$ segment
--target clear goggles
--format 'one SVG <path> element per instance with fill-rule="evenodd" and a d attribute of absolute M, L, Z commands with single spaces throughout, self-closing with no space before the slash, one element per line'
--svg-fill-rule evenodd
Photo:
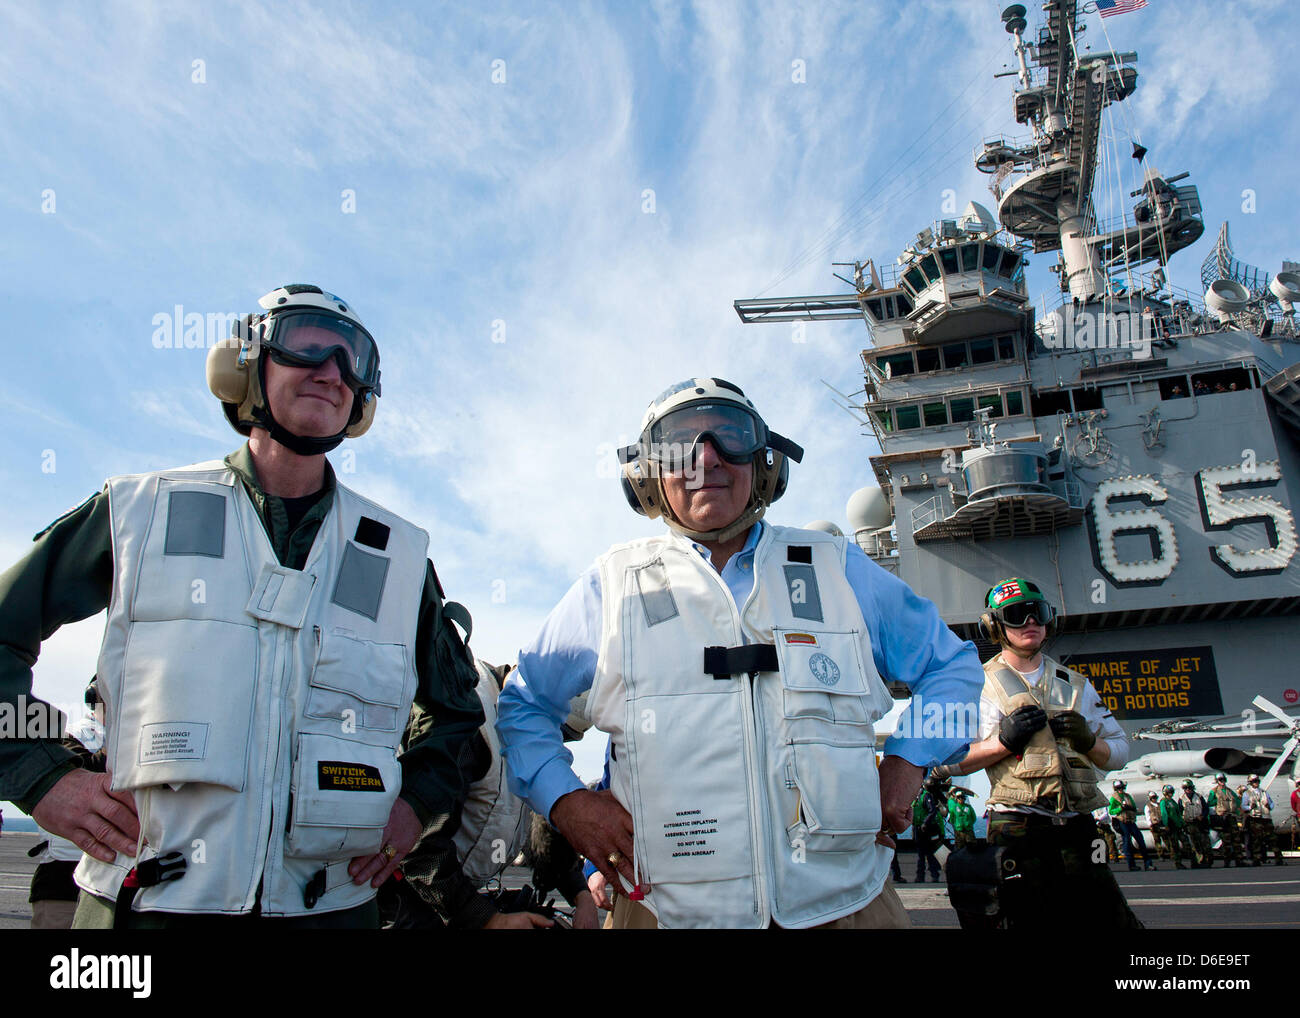
<path fill-rule="evenodd" d="M 645 456 L 671 471 L 693 462 L 699 443 L 710 441 L 721 458 L 733 464 L 747 463 L 769 443 L 766 428 L 754 413 L 731 403 L 691 405 L 671 411 L 652 423 L 643 439 L 647 444 Z"/>
<path fill-rule="evenodd" d="M 1002 624 L 1008 628 L 1019 629 L 1033 622 L 1045 627 L 1054 617 L 1054 609 L 1046 600 L 1030 600 L 1007 605 L 995 610 L 995 615 Z"/>
<path fill-rule="evenodd" d="M 311 310 L 291 310 L 271 316 L 260 341 L 275 362 L 298 367 L 312 367 L 322 364 L 332 356 L 336 359 L 345 382 L 354 390 L 373 390 L 378 393 L 380 372 L 377 345 L 366 330 L 353 321 L 327 313 Z"/>

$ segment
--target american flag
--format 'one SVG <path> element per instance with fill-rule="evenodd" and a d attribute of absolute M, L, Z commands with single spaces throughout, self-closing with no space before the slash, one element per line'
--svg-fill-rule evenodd
<path fill-rule="evenodd" d="M 1147 0 L 1096 0 L 1097 8 L 1103 18 L 1123 14 L 1143 8 L 1147 6 Z"/>

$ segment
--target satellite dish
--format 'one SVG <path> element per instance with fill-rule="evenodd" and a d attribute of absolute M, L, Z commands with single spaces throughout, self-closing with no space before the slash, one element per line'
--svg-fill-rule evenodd
<path fill-rule="evenodd" d="M 864 487 L 853 493 L 848 500 L 846 507 L 846 516 L 850 526 L 855 533 L 864 530 L 878 530 L 889 527 L 893 521 L 886 496 L 879 487 Z"/>
<path fill-rule="evenodd" d="M 842 530 L 834 523 L 824 520 L 815 520 L 804 525 L 802 529 L 820 531 L 838 537 L 844 537 Z"/>
<path fill-rule="evenodd" d="M 1245 310 L 1250 300 L 1250 293 L 1245 286 L 1238 282 L 1228 279 L 1219 279 L 1212 283 L 1205 293 L 1205 304 L 1216 316 L 1221 323 L 1229 322 L 1232 315 Z"/>
<path fill-rule="evenodd" d="M 1300 272 L 1284 271 L 1275 275 L 1270 283 L 1270 290 L 1283 306 L 1284 310 L 1291 311 L 1294 304 L 1300 303 Z"/>

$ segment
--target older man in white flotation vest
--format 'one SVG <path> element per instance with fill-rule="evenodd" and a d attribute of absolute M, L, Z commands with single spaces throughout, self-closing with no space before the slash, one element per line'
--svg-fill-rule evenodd
<path fill-rule="evenodd" d="M 622 891 L 615 904 L 614 927 L 907 926 L 906 914 L 888 882 L 892 844 L 886 832 L 904 830 L 925 768 L 964 753 L 982 678 L 973 645 L 957 639 L 934 608 L 841 536 L 768 525 L 760 517 L 785 490 L 790 460 L 803 456 L 800 447 L 771 431 L 739 388 L 718 378 L 693 378 L 658 396 L 643 419 L 640 442 L 622 451 L 624 491 L 633 510 L 668 523 L 668 533 L 614 546 L 577 581 L 549 617 L 501 694 L 498 725 L 513 785 Z M 588 717 L 611 737 L 609 791 L 589 792 L 571 769 L 559 732 L 571 699 L 586 690 Z M 887 681 L 906 683 L 920 701 L 949 707 L 950 729 L 922 739 L 918 701 L 876 767 L 874 722 L 892 706 Z"/>

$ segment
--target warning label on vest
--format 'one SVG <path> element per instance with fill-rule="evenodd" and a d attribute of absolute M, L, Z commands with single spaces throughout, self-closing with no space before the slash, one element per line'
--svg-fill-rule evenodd
<path fill-rule="evenodd" d="M 671 854 L 674 859 L 695 856 L 713 856 L 716 850 L 708 836 L 718 834 L 718 818 L 705 815 L 703 811 L 696 809 L 677 811 L 674 815 L 676 819 L 663 823 L 664 836 L 671 844 Z"/>
<path fill-rule="evenodd" d="M 204 759 L 209 727 L 208 723 L 186 722 L 167 722 L 142 725 L 139 746 L 139 763 L 144 764 L 166 761 Z"/>
<path fill-rule="evenodd" d="M 318 765 L 318 788 L 322 790 L 365 791 L 384 792 L 384 785 L 379 770 L 373 766 L 335 761 L 321 761 Z"/>

